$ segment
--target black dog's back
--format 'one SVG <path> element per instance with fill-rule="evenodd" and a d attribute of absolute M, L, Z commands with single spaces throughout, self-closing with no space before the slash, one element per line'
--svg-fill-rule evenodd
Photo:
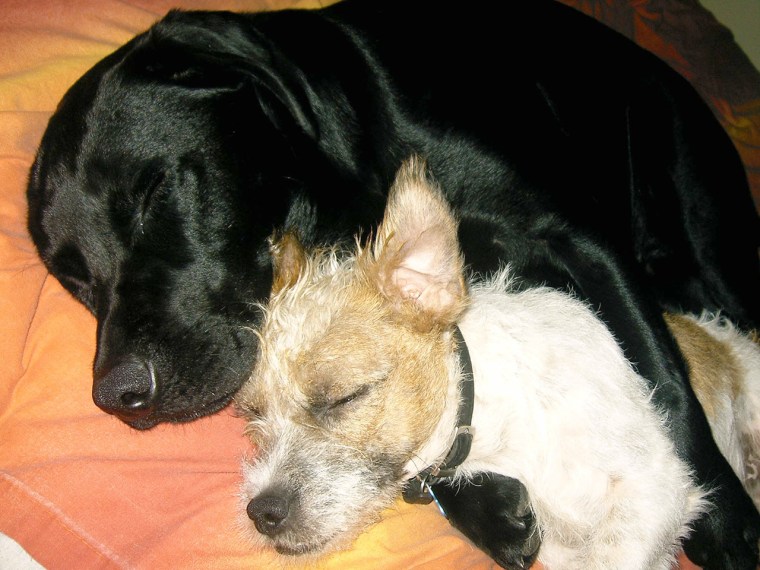
<path fill-rule="evenodd" d="M 563 239 L 564 231 L 579 231 L 625 258 L 664 307 L 675 310 L 724 310 L 748 328 L 760 324 L 760 267 L 756 261 L 760 227 L 740 159 L 724 130 L 691 86 L 660 60 L 573 9 L 552 1 L 506 3 L 496 18 L 489 3 L 469 4 L 466 11 L 431 2 L 380 2 L 349 0 L 334 5 L 325 12 L 353 42 L 332 41 L 325 49 L 341 52 L 350 70 L 363 80 L 340 85 L 358 125 L 373 130 L 351 133 L 369 147 L 364 154 L 339 154 L 347 171 L 360 174 L 369 156 L 373 167 L 364 187 L 384 192 L 399 161 L 411 150 L 424 155 L 463 219 L 463 236 L 470 266 L 479 271 L 493 269 L 498 259 L 516 264 L 525 280 L 568 285 L 567 264 L 535 244 Z M 324 77 L 325 54 L 310 49 L 309 33 L 318 28 L 311 13 L 287 19 L 274 17 L 255 22 L 311 78 Z M 293 34 L 293 21 L 301 18 L 304 32 Z M 355 70 L 347 51 L 360 50 Z M 314 96 L 321 96 L 317 79 Z"/>

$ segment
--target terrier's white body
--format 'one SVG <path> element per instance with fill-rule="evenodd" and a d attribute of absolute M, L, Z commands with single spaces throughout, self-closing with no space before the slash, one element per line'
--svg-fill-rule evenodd
<path fill-rule="evenodd" d="M 526 485 L 543 538 L 539 558 L 547 568 L 588 570 L 669 569 L 689 524 L 704 508 L 703 493 L 693 485 L 687 466 L 677 457 L 664 425 L 666 419 L 653 408 L 643 379 L 635 373 L 609 332 L 586 305 L 561 292 L 545 288 L 510 293 L 506 272 L 470 287 L 470 305 L 458 322 L 473 361 L 476 400 L 473 417 L 475 435 L 469 456 L 456 474 L 463 477 L 480 471 L 495 472 L 516 478 Z M 411 475 L 444 456 L 450 445 L 457 400 L 449 398 L 446 412 L 433 437 L 407 468 Z M 450 385 L 456 387 L 459 371 L 452 366 Z"/>
<path fill-rule="evenodd" d="M 587 305 L 567 294 L 552 289 L 511 290 L 507 270 L 491 278 L 466 283 L 456 236 L 457 224 L 437 189 L 426 179 L 422 167 L 413 161 L 402 170 L 391 192 L 387 212 L 373 244 L 348 255 L 329 250 L 307 254 L 295 237 L 286 235 L 272 246 L 275 263 L 273 294 L 265 314 L 256 369 L 237 397 L 238 408 L 250 421 L 248 430 L 261 455 L 246 465 L 243 498 L 263 542 L 286 554 L 316 555 L 345 546 L 397 498 L 407 479 L 444 458 L 454 437 L 461 371 L 452 330 L 455 323 L 461 328 L 473 362 L 475 392 L 473 444 L 451 484 L 480 472 L 495 472 L 519 479 L 527 488 L 542 537 L 539 559 L 551 570 L 669 570 L 691 521 L 709 508 L 708 491 L 695 486 L 686 464 L 679 459 L 667 434 L 667 418 L 654 408 L 644 380 L 638 376 L 605 326 Z"/>

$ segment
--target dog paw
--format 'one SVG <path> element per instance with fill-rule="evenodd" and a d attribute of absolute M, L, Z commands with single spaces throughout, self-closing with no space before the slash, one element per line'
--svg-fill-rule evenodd
<path fill-rule="evenodd" d="M 541 544 L 539 531 L 537 527 L 526 488 L 518 480 L 495 474 L 478 474 L 471 479 L 452 486 L 442 483 L 433 486 L 435 495 L 449 519 L 450 523 L 506 570 L 528 570 L 535 560 Z"/>
<path fill-rule="evenodd" d="M 524 534 L 519 535 L 519 538 L 514 536 L 510 539 L 506 540 L 503 538 L 492 544 L 483 546 L 483 550 L 503 568 L 510 570 L 528 570 L 536 560 L 541 543 L 539 532 L 535 532 L 526 537 Z"/>
<path fill-rule="evenodd" d="M 713 490 L 711 497 L 713 508 L 694 523 L 692 532 L 684 542 L 684 551 L 691 561 L 705 570 L 756 570 L 760 561 L 758 550 L 758 544 L 760 540 L 760 515 L 752 502 L 737 482 L 735 486 L 732 481 Z"/>

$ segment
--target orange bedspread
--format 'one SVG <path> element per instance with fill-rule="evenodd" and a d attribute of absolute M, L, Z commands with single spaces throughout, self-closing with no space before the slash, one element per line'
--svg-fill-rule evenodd
<path fill-rule="evenodd" d="M 257 10 L 291 6 L 309 8 L 318 5 L 317 0 L 39 0 L 35 1 L 5 0 L 0 19 L 0 308 L 0 530 L 16 540 L 47 568 L 277 568 L 269 553 L 254 551 L 241 532 L 244 512 L 237 500 L 240 460 L 249 449 L 242 435 L 243 423 L 227 410 L 191 424 L 158 427 L 148 432 L 137 432 L 96 408 L 90 395 L 96 324 L 92 316 L 69 296 L 42 266 L 26 232 L 26 175 L 47 120 L 66 89 L 93 64 L 174 7 L 243 10 Z M 666 10 L 667 1 L 568 1 L 619 28 L 661 55 L 698 84 L 738 144 L 760 202 L 760 77 L 720 26 L 703 11 L 681 15 Z M 424 507 L 399 504 L 380 523 L 359 539 L 354 549 L 325 561 L 324 568 L 496 568 L 494 564 L 451 528 L 433 505 Z M 722 60 L 711 63 L 699 59 L 706 37 L 720 40 Z M 732 68 L 711 81 L 710 74 L 724 69 L 728 57 Z"/>

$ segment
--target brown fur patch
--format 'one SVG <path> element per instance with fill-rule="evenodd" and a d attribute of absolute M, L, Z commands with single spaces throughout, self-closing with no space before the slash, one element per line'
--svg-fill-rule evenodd
<path fill-rule="evenodd" d="M 730 346 L 713 337 L 695 322 L 681 315 L 665 314 L 665 320 L 676 339 L 687 363 L 691 384 L 708 418 L 714 418 L 719 396 L 728 392 L 735 399 L 739 389 L 738 382 L 741 376 L 741 371 Z"/>
<path fill-rule="evenodd" d="M 274 276 L 272 287 L 272 294 L 276 293 L 282 289 L 295 283 L 301 273 L 306 262 L 306 255 L 304 249 L 299 240 L 293 233 L 286 233 L 279 238 L 273 235 L 270 239 L 270 249 L 273 262 Z"/>

